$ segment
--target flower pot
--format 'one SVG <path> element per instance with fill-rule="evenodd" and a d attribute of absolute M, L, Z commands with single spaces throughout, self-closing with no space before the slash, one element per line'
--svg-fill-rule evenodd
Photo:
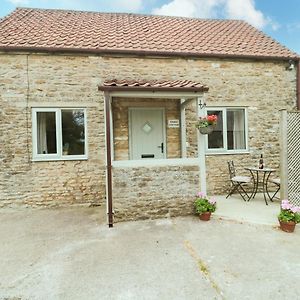
<path fill-rule="evenodd" d="M 279 220 L 281 230 L 285 231 L 286 232 L 290 232 L 288 233 L 294 232 L 296 224 L 296 223 L 291 221 L 289 222 L 283 222 Z"/>
<path fill-rule="evenodd" d="M 202 134 L 209 134 L 213 132 L 214 128 L 214 126 L 212 125 L 210 125 L 206 127 L 201 127 L 199 128 L 199 132 Z"/>
<path fill-rule="evenodd" d="M 200 220 L 205 221 L 209 221 L 211 216 L 211 212 L 205 212 L 201 214 L 199 214 L 199 216 Z"/>

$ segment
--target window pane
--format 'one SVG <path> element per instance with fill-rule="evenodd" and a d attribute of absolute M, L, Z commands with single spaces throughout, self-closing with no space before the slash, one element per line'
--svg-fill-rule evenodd
<path fill-rule="evenodd" d="M 208 135 L 208 149 L 215 149 L 224 148 L 223 135 L 223 115 L 222 111 L 214 111 L 211 110 L 207 111 L 208 116 L 209 115 L 217 115 L 218 118 L 216 127 L 212 133 Z"/>
<path fill-rule="evenodd" d="M 56 132 L 56 123 L 55 112 L 37 112 L 37 153 L 40 154 L 53 154 L 57 153 Z"/>
<path fill-rule="evenodd" d="M 244 110 L 242 109 L 228 109 L 227 112 L 227 138 L 228 150 L 239 149 L 246 149 L 245 128 L 245 117 Z"/>
<path fill-rule="evenodd" d="M 62 133 L 63 151 L 63 155 L 85 155 L 85 143 L 84 112 L 83 110 L 62 110 Z"/>

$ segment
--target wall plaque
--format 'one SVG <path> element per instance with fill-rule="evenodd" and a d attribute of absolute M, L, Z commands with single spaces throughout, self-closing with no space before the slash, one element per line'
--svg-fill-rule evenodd
<path fill-rule="evenodd" d="M 168 128 L 179 128 L 180 126 L 179 120 L 177 119 L 173 119 L 175 120 L 168 120 Z"/>

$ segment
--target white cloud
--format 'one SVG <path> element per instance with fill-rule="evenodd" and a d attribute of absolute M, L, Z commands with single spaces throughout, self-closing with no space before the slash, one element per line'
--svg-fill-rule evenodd
<path fill-rule="evenodd" d="M 267 20 L 267 24 L 270 25 L 273 31 L 276 31 L 281 28 L 281 25 L 277 22 L 268 17 Z"/>
<path fill-rule="evenodd" d="M 258 28 L 262 28 L 266 26 L 268 22 L 268 18 L 265 17 L 262 12 L 258 10 L 255 8 L 255 4 L 253 0 L 227 0 L 225 4 L 225 6 L 226 16 L 233 19 L 241 19 L 246 21 Z"/>
<path fill-rule="evenodd" d="M 166 15 L 177 16 L 192 17 L 209 18 L 214 17 L 216 7 L 221 4 L 224 0 L 174 0 L 166 4 L 165 4 L 159 8 L 153 9 L 152 13 L 159 15 Z"/>
<path fill-rule="evenodd" d="M 211 18 L 215 18 L 219 17 L 244 20 L 256 27 L 260 29 L 268 25 L 270 25 L 274 31 L 279 28 L 279 24 L 273 21 L 270 17 L 266 16 L 259 10 L 255 8 L 255 0 L 173 0 L 166 4 L 165 4 L 158 8 L 153 9 L 152 13 L 162 15 L 181 16 L 190 17 Z"/>

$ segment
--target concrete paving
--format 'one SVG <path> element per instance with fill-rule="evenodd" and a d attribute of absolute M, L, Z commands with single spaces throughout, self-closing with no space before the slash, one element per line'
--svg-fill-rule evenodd
<path fill-rule="evenodd" d="M 210 222 L 202 222 L 195 216 L 114 224 L 114 228 L 108 228 L 104 221 L 104 209 L 76 207 L 67 209 L 15 210 L 0 210 L 0 236 L 1 240 L 0 255 L 0 299 L 67 299 L 205 299 L 299 299 L 300 265 L 300 228 L 296 228 L 296 232 L 292 234 L 280 231 L 277 226 L 264 225 L 226 220 L 214 215 Z"/>
<path fill-rule="evenodd" d="M 226 199 L 226 196 L 216 196 L 218 208 L 216 211 L 215 215 L 227 219 L 258 224 L 270 225 L 274 225 L 278 224 L 277 217 L 280 211 L 280 201 L 275 199 L 274 198 L 274 202 L 268 201 L 268 205 L 266 205 L 262 194 L 257 194 L 255 198 L 245 202 L 239 195 L 235 194 Z"/>

